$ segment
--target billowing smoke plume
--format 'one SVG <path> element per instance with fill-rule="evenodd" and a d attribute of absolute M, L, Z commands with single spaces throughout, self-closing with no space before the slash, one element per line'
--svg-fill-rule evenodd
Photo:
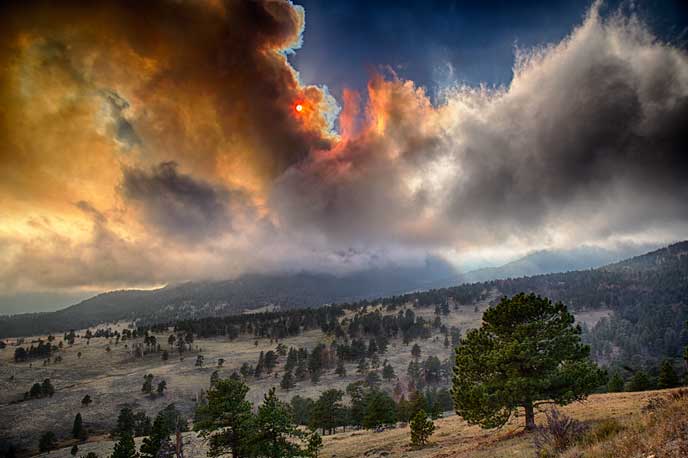
<path fill-rule="evenodd" d="M 300 46 L 305 11 L 286 0 L 106 1 L 7 2 L 0 7 L 0 201 L 0 289 L 10 291 L 143 285 L 202 278 L 223 278 L 247 271 L 286 269 L 356 270 L 372 263 L 417 259 L 428 253 L 460 255 L 481 250 L 510 250 L 632 241 L 661 241 L 684 237 L 688 228 L 688 137 L 688 56 L 684 50 L 656 40 L 637 18 L 618 15 L 603 19 L 594 5 L 582 25 L 560 43 L 517 52 L 512 83 L 500 88 L 454 86 L 443 89 L 441 101 L 433 104 L 424 89 L 393 74 L 374 77 L 366 98 L 345 90 L 338 134 L 332 131 L 339 107 L 323 88 L 301 85 L 286 56 Z"/>
<path fill-rule="evenodd" d="M 347 136 L 331 150 L 315 152 L 305 164 L 292 167 L 277 181 L 273 201 L 284 221 L 297 230 L 327 233 L 333 244 L 396 242 L 447 247 L 493 246 L 509 242 L 526 242 L 530 244 L 597 242 L 613 237 L 633 236 L 646 231 L 686 230 L 688 215 L 688 131 L 680 126 L 688 126 L 688 57 L 685 52 L 657 41 L 637 19 L 618 16 L 603 21 L 594 6 L 583 24 L 559 44 L 518 54 L 510 87 L 495 89 L 459 87 L 447 89 L 444 102 L 433 108 L 423 90 L 397 78 L 373 80 L 369 87 L 368 122 L 359 133 Z"/>

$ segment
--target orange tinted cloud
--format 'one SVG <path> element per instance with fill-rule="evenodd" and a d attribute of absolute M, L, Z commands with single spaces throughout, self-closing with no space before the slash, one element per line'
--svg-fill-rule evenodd
<path fill-rule="evenodd" d="M 519 54 L 509 87 L 449 87 L 434 104 L 424 88 L 394 75 L 372 77 L 365 99 L 345 90 L 338 134 L 332 131 L 339 107 L 323 88 L 302 85 L 286 56 L 300 44 L 304 11 L 286 0 L 140 1 L 24 1 L 0 6 L 0 259 L 0 289 L 119 287 L 204 278 L 224 278 L 243 271 L 293 268 L 338 269 L 342 252 L 364 253 L 355 259 L 407 258 L 412 254 L 502 247 L 536 248 L 639 236 L 670 238 L 686 231 L 688 189 L 685 163 L 688 86 L 688 58 L 685 51 L 658 42 L 635 18 L 600 19 L 595 5 L 583 24 L 557 45 Z"/>

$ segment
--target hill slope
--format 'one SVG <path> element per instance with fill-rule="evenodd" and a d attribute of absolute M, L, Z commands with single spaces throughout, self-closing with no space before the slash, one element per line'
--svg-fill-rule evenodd
<path fill-rule="evenodd" d="M 638 257 L 592 270 L 522 277 L 530 272 L 546 271 L 555 267 L 594 264 L 619 254 L 614 252 L 587 249 L 569 252 L 538 252 L 500 268 L 484 269 L 459 275 L 444 261 L 429 259 L 424 266 L 367 270 L 343 276 L 309 273 L 287 274 L 248 274 L 233 280 L 214 282 L 191 282 L 149 291 L 137 290 L 115 291 L 99 295 L 57 312 L 17 315 L 0 318 L 0 338 L 63 331 L 109 321 L 143 319 L 150 322 L 232 314 L 270 305 L 288 309 L 319 306 L 326 303 L 354 301 L 467 282 L 473 279 L 490 279 L 467 289 L 487 289 L 510 295 L 522 291 L 534 291 L 565 302 L 576 310 L 618 307 L 619 302 L 648 305 L 676 301 L 688 297 L 688 283 L 686 279 L 688 242 L 682 242 Z M 639 281 L 645 285 L 641 291 L 636 288 Z M 512 276 L 516 279 L 492 280 Z"/>
<path fill-rule="evenodd" d="M 430 288 L 438 278 L 456 278 L 456 273 L 450 265 L 438 259 L 428 259 L 422 267 L 397 267 L 367 270 L 342 276 L 312 273 L 282 274 L 246 274 L 234 280 L 210 282 L 191 282 L 169 286 L 155 290 L 127 290 L 108 292 L 55 312 L 24 314 L 0 317 L 0 338 L 41 334 L 91 326 L 98 323 L 122 320 L 145 319 L 149 321 L 165 321 L 202 316 L 216 316 L 234 314 L 266 306 L 277 306 L 283 309 L 313 307 L 328 303 L 350 301 L 393 294 L 399 294 L 413 290 Z"/>
<path fill-rule="evenodd" d="M 575 446 L 566 456 L 614 457 L 639 456 L 651 456 L 677 458 L 685 456 L 688 441 L 680 426 L 687 420 L 688 397 L 678 397 L 680 390 L 592 395 L 586 403 L 575 403 L 561 409 L 565 414 L 590 426 L 591 431 L 583 445 Z M 390 429 L 382 432 L 366 431 L 341 432 L 323 437 L 323 449 L 318 455 L 323 458 L 372 458 L 395 457 L 420 458 L 445 458 L 457 456 L 469 458 L 498 458 L 535 456 L 534 434 L 522 432 L 519 421 L 515 420 L 501 430 L 483 430 L 475 426 L 469 426 L 458 415 L 436 420 L 436 430 L 427 446 L 419 449 L 410 446 L 410 431 L 408 426 Z M 193 433 L 186 433 L 183 438 L 187 456 L 206 456 L 207 446 Z M 83 453 L 93 452 L 105 457 L 112 452 L 114 444 L 110 439 L 79 444 L 79 451 Z M 642 412 L 651 399 L 668 399 L 650 418 Z M 40 456 L 70 458 L 71 445 Z M 544 415 L 538 413 L 537 421 L 542 424 Z M 137 438 L 137 446 L 142 441 Z"/>

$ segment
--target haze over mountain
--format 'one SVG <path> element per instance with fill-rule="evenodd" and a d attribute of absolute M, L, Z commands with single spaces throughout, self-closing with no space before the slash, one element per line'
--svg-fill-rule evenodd
<path fill-rule="evenodd" d="M 499 268 L 481 270 L 458 275 L 448 263 L 430 258 L 423 266 L 415 268 L 405 267 L 369 270 L 341 276 L 304 272 L 292 274 L 258 274 L 244 275 L 234 280 L 214 282 L 189 282 L 152 290 L 122 290 L 101 294 L 56 312 L 16 315 L 9 317 L 0 317 L 0 337 L 60 331 L 87 326 L 109 321 L 139 319 L 151 322 L 208 316 L 218 316 L 240 313 L 267 306 L 290 308 L 317 307 L 328 303 L 353 301 L 363 299 L 402 294 L 412 291 L 446 287 L 473 281 L 483 281 L 550 273 L 556 264 L 564 271 L 595 267 L 601 264 L 618 260 L 620 252 L 585 247 L 565 252 L 538 252 Z M 631 252 L 640 248 L 625 248 Z M 685 242 L 673 246 L 686 246 Z"/>

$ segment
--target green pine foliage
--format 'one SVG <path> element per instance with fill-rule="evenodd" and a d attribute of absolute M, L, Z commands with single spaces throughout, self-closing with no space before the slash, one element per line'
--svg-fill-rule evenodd
<path fill-rule="evenodd" d="M 680 381 L 679 377 L 676 372 L 672 363 L 668 360 L 664 360 L 661 364 L 657 381 L 657 387 L 661 389 L 667 388 L 671 388 L 676 387 L 680 385 Z"/>
<path fill-rule="evenodd" d="M 626 391 L 632 392 L 639 391 L 643 391 L 648 390 L 652 388 L 652 382 L 649 377 L 647 373 L 643 370 L 637 370 L 633 375 L 629 381 L 626 386 Z"/>
<path fill-rule="evenodd" d="M 411 436 L 411 444 L 417 447 L 426 445 L 435 428 L 433 421 L 429 418 L 424 410 L 419 410 L 411 420 L 410 424 Z"/>
<path fill-rule="evenodd" d="M 530 294 L 519 293 L 511 298 L 504 298 L 496 305 L 484 311 L 482 328 L 470 330 L 457 346 L 453 385 L 453 398 L 457 413 L 470 423 L 489 428 L 503 426 L 520 406 L 526 411 L 526 429 L 534 429 L 534 407 L 543 402 L 554 402 L 560 405 L 583 399 L 596 388 L 606 382 L 605 375 L 589 358 L 589 347 L 581 343 L 581 328 L 575 325 L 573 316 L 562 303 L 552 303 L 549 299 Z"/>
<path fill-rule="evenodd" d="M 363 426 L 368 429 L 373 429 L 396 423 L 397 416 L 396 411 L 396 404 L 392 398 L 385 392 L 373 389 L 365 396 L 365 414 L 363 418 Z"/>
<path fill-rule="evenodd" d="M 317 431 L 312 430 L 307 436 L 306 447 L 305 451 L 308 457 L 313 458 L 318 458 L 319 452 L 323 445 L 322 438 Z"/>
<path fill-rule="evenodd" d="M 207 403 L 201 405 L 197 408 L 194 429 L 199 432 L 201 436 L 209 440 L 209 448 L 208 455 L 212 457 L 220 456 L 229 453 L 235 458 L 249 457 L 254 425 L 254 419 L 251 403 L 245 399 L 249 389 L 247 385 L 241 381 L 230 379 L 221 379 L 207 391 Z"/>
<path fill-rule="evenodd" d="M 41 453 L 46 452 L 52 450 L 56 447 L 57 443 L 57 439 L 55 435 L 52 431 L 48 431 L 41 435 L 39 441 L 39 450 Z"/>
<path fill-rule="evenodd" d="M 126 433 L 121 435 L 118 442 L 115 444 L 113 453 L 110 458 L 138 458 L 139 454 L 137 453 L 133 437 L 130 433 Z"/>
<path fill-rule="evenodd" d="M 151 435 L 145 438 L 144 439 L 140 449 L 141 455 L 142 458 L 156 458 L 163 442 L 168 439 L 170 434 L 173 432 L 170 428 L 163 414 L 159 413 L 156 417 L 153 423 Z"/>
<path fill-rule="evenodd" d="M 310 427 L 314 429 L 321 428 L 323 433 L 328 432 L 332 434 L 337 427 L 345 425 L 347 420 L 346 415 L 346 409 L 342 402 L 344 394 L 341 390 L 331 389 L 323 392 L 317 401 L 314 403 L 309 420 Z"/>
<path fill-rule="evenodd" d="M 288 390 L 292 389 L 295 385 L 295 383 L 293 375 L 291 371 L 286 371 L 284 374 L 280 383 L 280 387 L 283 389 L 288 391 Z"/>
<path fill-rule="evenodd" d="M 620 392 L 624 391 L 624 380 L 617 370 L 610 378 L 607 385 L 607 392 Z"/>
<path fill-rule="evenodd" d="M 289 405 L 279 400 L 276 395 L 274 387 L 265 396 L 263 402 L 258 409 L 255 424 L 256 429 L 255 450 L 257 456 L 268 458 L 293 458 L 303 456 L 304 452 L 297 443 L 303 438 L 303 434 L 295 425 Z"/>
<path fill-rule="evenodd" d="M 82 417 L 80 413 L 77 413 L 74 419 L 73 423 L 72 434 L 73 438 L 80 439 L 81 439 L 84 434 L 83 424 Z"/>

